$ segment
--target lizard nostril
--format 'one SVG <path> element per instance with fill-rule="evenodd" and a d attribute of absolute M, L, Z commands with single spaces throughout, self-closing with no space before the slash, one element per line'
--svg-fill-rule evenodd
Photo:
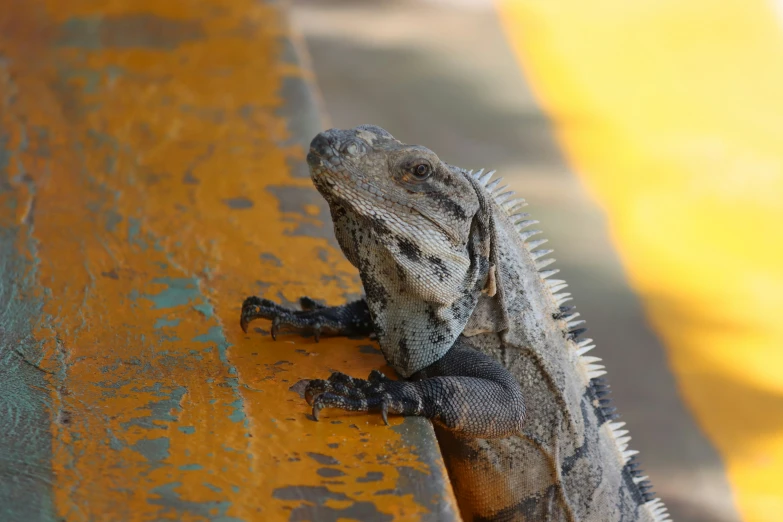
<path fill-rule="evenodd" d="M 319 133 L 311 142 L 310 147 L 314 152 L 323 157 L 329 157 L 334 154 L 334 150 L 331 145 L 330 141 L 323 133 Z"/>

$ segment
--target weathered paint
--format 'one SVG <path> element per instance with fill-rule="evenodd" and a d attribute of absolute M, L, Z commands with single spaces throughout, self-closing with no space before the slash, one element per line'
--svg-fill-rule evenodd
<path fill-rule="evenodd" d="M 52 441 L 49 429 L 50 415 L 46 373 L 37 367 L 42 354 L 42 344 L 31 335 L 35 319 L 40 315 L 41 300 L 34 295 L 36 273 L 35 250 L 28 210 L 34 196 L 34 189 L 29 178 L 23 175 L 10 179 L 10 160 L 25 146 L 22 142 L 11 149 L 8 142 L 0 134 L 0 520 L 52 520 L 53 507 L 51 489 L 54 478 L 49 463 Z M 12 92 L 4 66 L 0 60 L 0 92 Z M 7 99 L 0 98 L 0 113 L 5 112 Z"/>
<path fill-rule="evenodd" d="M 238 325 L 240 303 L 250 293 L 290 302 L 307 293 L 335 304 L 359 293 L 358 277 L 334 244 L 325 207 L 304 175 L 304 144 L 319 128 L 308 75 L 299 62 L 280 7 L 249 0 L 96 2 L 91 0 L 30 2 L 11 0 L 0 23 L 0 234 L 3 249 L 0 293 L 4 328 L 0 364 L 0 405 L 13 414 L 0 417 L 0 477 L 2 520 L 299 520 L 313 516 L 381 520 L 455 519 L 453 500 L 429 424 L 418 419 L 392 419 L 392 430 L 376 416 L 326 411 L 316 423 L 294 385 L 302 379 L 327 376 L 333 368 L 360 376 L 383 365 L 382 355 L 356 340 L 285 337 L 273 344 L 261 321 L 245 336 Z"/>
<path fill-rule="evenodd" d="M 651 323 L 666 343 L 669 360 L 685 400 L 724 460 L 740 513 L 746 521 L 778 521 L 783 510 L 783 357 L 783 323 L 778 316 L 783 307 L 783 132 L 783 28 L 768 1 L 740 0 L 673 2 L 552 2 L 533 0 L 498 2 L 507 33 L 535 90 L 556 124 L 556 131 L 568 157 L 607 213 L 613 235 L 631 281 L 644 300 Z"/>

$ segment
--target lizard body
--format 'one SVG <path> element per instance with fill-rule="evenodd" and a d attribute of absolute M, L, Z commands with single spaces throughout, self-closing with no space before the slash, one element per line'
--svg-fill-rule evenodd
<path fill-rule="evenodd" d="M 281 325 L 340 334 L 375 335 L 388 362 L 405 381 L 393 381 L 374 371 L 366 381 L 335 372 L 329 379 L 310 381 L 305 394 L 316 418 L 321 408 L 333 407 L 359 411 L 380 410 L 385 420 L 388 413 L 425 416 L 433 421 L 465 520 L 522 521 L 667 521 L 666 509 L 638 468 L 634 451 L 628 450 L 629 437 L 608 402 L 601 360 L 586 354 L 594 347 L 589 339 L 578 339 L 585 329 L 572 307 L 562 305 L 570 299 L 563 280 L 556 280 L 542 240 L 529 240 L 539 232 L 527 230 L 535 222 L 519 211 L 525 202 L 512 198 L 489 173 L 469 171 L 443 163 L 430 149 L 403 144 L 379 127 L 364 125 L 354 129 L 325 131 L 314 138 L 307 158 L 314 184 L 329 203 L 337 239 L 348 260 L 358 268 L 367 298 L 338 307 L 321 307 L 306 299 L 302 311 L 292 311 L 253 296 L 243 304 L 242 326 L 259 317 L 273 319 L 273 336 Z"/>

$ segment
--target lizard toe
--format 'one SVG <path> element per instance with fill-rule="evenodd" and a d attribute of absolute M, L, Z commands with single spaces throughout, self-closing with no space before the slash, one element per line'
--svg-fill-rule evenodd
<path fill-rule="evenodd" d="M 304 397 L 307 403 L 312 406 L 316 397 L 326 392 L 332 387 L 330 385 L 327 380 L 315 379 L 310 381 L 305 388 L 304 393 Z"/>
<path fill-rule="evenodd" d="M 370 373 L 367 379 L 368 381 L 373 383 L 384 382 L 391 380 L 383 373 L 377 369 L 373 369 Z"/>

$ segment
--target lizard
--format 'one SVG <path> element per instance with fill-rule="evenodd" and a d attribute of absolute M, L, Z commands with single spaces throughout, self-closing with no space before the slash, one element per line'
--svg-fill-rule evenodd
<path fill-rule="evenodd" d="M 639 468 L 636 451 L 627 449 L 630 438 L 609 399 L 609 387 L 599 358 L 587 354 L 595 347 L 591 339 L 581 337 L 586 330 L 570 302 L 565 281 L 553 278 L 551 250 L 540 248 L 547 240 L 531 239 L 541 231 L 528 229 L 537 222 L 520 210 L 527 204 L 505 188 L 492 171 L 469 171 L 443 162 L 434 152 L 422 146 L 403 144 L 380 126 L 363 125 L 347 130 L 332 129 L 319 133 L 310 144 L 307 160 L 313 183 L 329 205 L 337 242 L 349 261 L 358 269 L 366 297 L 343 305 L 327 307 L 305 296 L 298 311 L 254 295 L 243 301 L 240 324 L 244 332 L 253 319 L 271 319 L 274 340 L 283 328 L 319 335 L 373 336 L 400 380 L 391 380 L 376 369 L 364 380 L 333 371 L 329 378 L 308 381 L 304 394 L 316 421 L 322 408 L 379 412 L 387 424 L 389 413 L 427 417 L 433 422 L 463 519 L 475 521 L 630 521 L 661 522 L 671 520 L 667 509 Z"/>

